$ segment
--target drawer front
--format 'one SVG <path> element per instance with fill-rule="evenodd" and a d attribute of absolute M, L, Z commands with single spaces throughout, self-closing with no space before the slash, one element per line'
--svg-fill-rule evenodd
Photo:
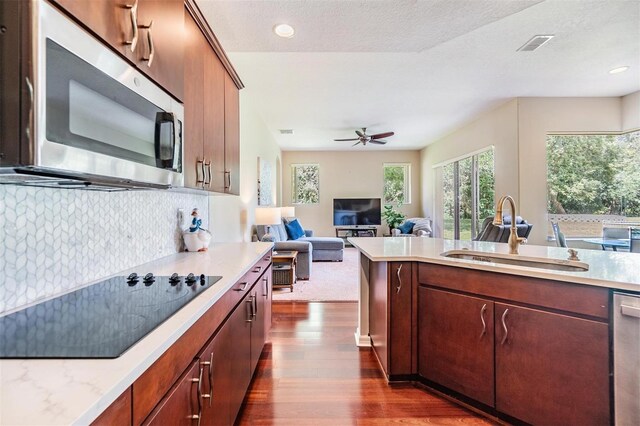
<path fill-rule="evenodd" d="M 418 269 L 418 278 L 419 284 L 433 286 L 501 299 L 594 317 L 609 320 L 609 289 L 520 276 L 424 263 L 420 263 Z"/>

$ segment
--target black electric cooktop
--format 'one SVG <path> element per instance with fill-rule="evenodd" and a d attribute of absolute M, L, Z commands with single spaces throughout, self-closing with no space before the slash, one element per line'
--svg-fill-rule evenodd
<path fill-rule="evenodd" d="M 116 358 L 205 290 L 222 278 L 218 276 L 192 275 L 183 278 L 177 275 L 152 277 L 150 273 L 143 278 L 133 274 L 128 277 L 115 277 L 0 318 L 0 358 Z"/>

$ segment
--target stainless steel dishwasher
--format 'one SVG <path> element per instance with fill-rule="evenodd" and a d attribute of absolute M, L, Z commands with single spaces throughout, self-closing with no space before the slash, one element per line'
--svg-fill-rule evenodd
<path fill-rule="evenodd" d="M 614 353 L 614 390 L 615 412 L 615 424 L 619 426 L 640 425 L 640 295 L 636 295 L 615 292 L 613 297 L 614 307 L 613 317 L 614 329 L 613 349 Z"/>

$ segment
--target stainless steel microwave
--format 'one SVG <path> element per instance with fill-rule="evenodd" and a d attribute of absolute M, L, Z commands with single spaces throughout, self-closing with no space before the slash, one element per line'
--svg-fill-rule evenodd
<path fill-rule="evenodd" d="M 5 158 L 0 163 L 0 184 L 9 182 L 36 185 L 129 188 L 183 186 L 182 166 L 183 150 L 182 124 L 184 117 L 184 106 L 112 51 L 47 2 L 39 0 L 30 3 L 31 31 L 30 36 L 31 72 L 23 74 L 22 104 L 28 104 L 21 109 L 29 116 L 22 120 L 24 130 L 14 141 L 3 135 L 3 145 L 21 144 L 19 161 Z"/>

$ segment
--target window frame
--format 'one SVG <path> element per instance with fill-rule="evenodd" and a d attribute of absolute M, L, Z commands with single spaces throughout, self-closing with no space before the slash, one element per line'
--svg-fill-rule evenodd
<path fill-rule="evenodd" d="M 291 175 L 291 203 L 295 205 L 315 205 L 320 204 L 320 163 L 295 163 L 290 165 Z M 316 188 L 318 196 L 317 198 L 317 202 L 305 202 L 305 201 L 296 199 L 297 189 L 298 186 L 297 181 L 297 168 L 302 167 L 308 167 L 312 166 L 317 168 L 317 186 Z"/>
<path fill-rule="evenodd" d="M 383 162 L 383 183 L 382 194 L 383 204 L 406 205 L 410 205 L 412 202 L 411 192 L 412 188 L 411 169 L 412 164 L 407 162 Z M 402 203 L 392 202 L 387 201 L 385 191 L 385 169 L 388 167 L 402 167 L 403 169 L 404 180 L 403 197 L 404 198 Z"/>

